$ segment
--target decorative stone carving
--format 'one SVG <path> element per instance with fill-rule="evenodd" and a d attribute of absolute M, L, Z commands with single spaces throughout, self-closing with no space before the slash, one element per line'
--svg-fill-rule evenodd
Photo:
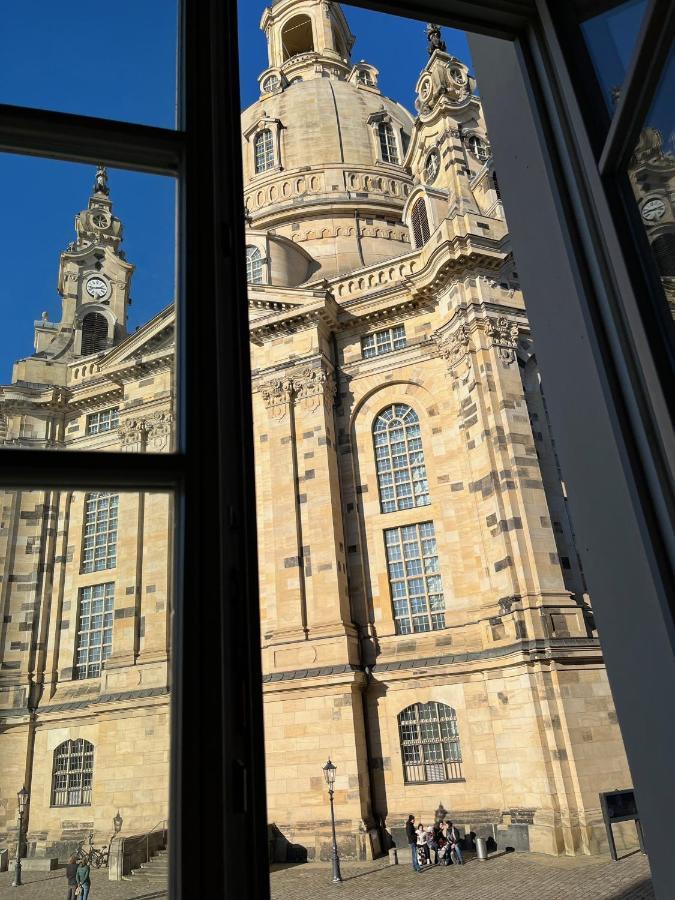
<path fill-rule="evenodd" d="M 171 433 L 173 417 L 171 412 L 155 412 L 148 418 L 144 420 L 144 427 L 147 434 L 146 448 L 154 452 L 160 452 L 168 448 Z"/>
<path fill-rule="evenodd" d="M 500 317 L 496 319 L 490 317 L 486 323 L 485 329 L 488 336 L 491 340 L 492 345 L 498 349 L 498 354 L 504 366 L 509 366 L 516 360 L 516 350 L 519 333 L 519 326 L 515 323 L 509 321 L 507 317 Z"/>
<path fill-rule="evenodd" d="M 301 401 L 303 408 L 311 412 L 316 411 L 322 402 L 329 404 L 334 400 L 336 392 L 336 385 L 333 373 L 328 371 L 323 366 L 315 368 L 308 367 L 262 385 L 260 391 L 264 403 L 272 418 L 281 419 L 294 401 Z"/>
<path fill-rule="evenodd" d="M 141 452 L 144 448 L 145 429 L 143 419 L 129 418 L 120 424 L 118 431 L 122 447 L 122 452 Z"/>

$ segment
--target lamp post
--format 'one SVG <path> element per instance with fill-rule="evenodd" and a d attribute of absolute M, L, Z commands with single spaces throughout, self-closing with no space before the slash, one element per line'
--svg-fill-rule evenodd
<path fill-rule="evenodd" d="M 337 767 L 332 762 L 329 757 L 327 762 L 323 767 L 323 771 L 326 783 L 328 787 L 330 801 L 332 832 L 332 882 L 335 884 L 342 883 L 342 879 L 340 871 L 335 825 L 334 804 L 334 786 Z"/>
<path fill-rule="evenodd" d="M 18 830 L 14 880 L 11 886 L 22 886 L 21 875 L 21 853 L 23 838 L 23 820 L 29 796 L 29 794 L 24 786 L 17 794 L 18 804 Z"/>
<path fill-rule="evenodd" d="M 112 846 L 112 842 L 115 837 L 120 833 L 123 823 L 123 819 L 118 809 L 116 816 L 114 816 L 112 821 L 113 823 L 114 832 L 111 836 L 109 841 L 108 850 L 108 865 L 110 865 L 110 855 Z"/>

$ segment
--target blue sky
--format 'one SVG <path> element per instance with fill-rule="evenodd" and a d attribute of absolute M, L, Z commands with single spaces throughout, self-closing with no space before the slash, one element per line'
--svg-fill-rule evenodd
<path fill-rule="evenodd" d="M 24 0 L 3 5 L 0 39 L 0 102 L 127 120 L 165 127 L 175 127 L 175 94 L 176 0 L 116 0 L 114 15 L 105 14 L 106 7 L 82 7 L 45 0 Z M 94 177 L 94 167 L 0 153 L 0 195 L 3 199 L 3 214 L 0 218 L 0 258 L 4 275 L 0 283 L 0 384 L 10 380 L 12 361 L 32 352 L 33 322 L 46 309 L 52 321 L 60 319 L 60 299 L 56 290 L 59 254 L 74 237 L 73 218 L 87 203 Z M 109 179 L 115 214 L 121 218 L 125 229 L 124 250 L 136 269 L 132 285 L 129 330 L 143 323 L 172 300 L 174 293 L 174 186 L 170 179 L 111 169 Z M 424 24 L 343 6 L 356 40 L 352 59 L 365 59 L 379 69 L 382 91 L 412 109 L 414 84 L 427 59 Z M 266 41 L 258 28 L 265 2 L 245 0 L 239 4 L 240 16 L 242 105 L 246 106 L 257 98 L 257 76 L 267 65 Z M 443 30 L 449 50 L 469 63 L 468 49 L 463 33 Z"/>

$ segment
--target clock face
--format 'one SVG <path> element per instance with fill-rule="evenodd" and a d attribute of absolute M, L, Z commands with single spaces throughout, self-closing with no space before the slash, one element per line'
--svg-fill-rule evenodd
<path fill-rule="evenodd" d="M 97 213 L 92 216 L 92 223 L 96 228 L 103 229 L 107 228 L 109 224 L 109 220 L 108 216 L 104 213 Z"/>
<path fill-rule="evenodd" d="M 440 166 L 440 158 L 437 150 L 432 150 L 428 155 L 425 164 L 425 179 L 428 183 L 432 183 L 435 179 L 438 173 Z"/>
<path fill-rule="evenodd" d="M 93 276 L 88 279 L 85 286 L 86 292 L 94 299 L 100 300 L 107 296 L 109 292 L 109 283 L 103 278 L 99 276 Z"/>
<path fill-rule="evenodd" d="M 651 198 L 644 203 L 641 210 L 642 216 L 646 221 L 650 222 L 658 220 L 665 214 L 666 208 L 664 201 L 659 198 Z"/>

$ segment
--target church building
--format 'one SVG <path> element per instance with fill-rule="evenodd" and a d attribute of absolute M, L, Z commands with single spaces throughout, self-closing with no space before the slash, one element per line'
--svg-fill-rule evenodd
<path fill-rule="evenodd" d="M 536 355 L 475 80 L 464 63 L 448 54 L 438 27 L 428 26 L 428 55 L 421 40 L 415 116 L 380 92 L 376 67 L 350 58 L 355 39 L 339 4 L 330 0 L 277 0 L 261 16 L 269 53 L 257 101 L 241 113 L 260 575 L 261 640 L 271 852 L 275 860 L 325 858 L 330 852 L 330 826 L 322 767 L 329 757 L 337 766 L 335 805 L 340 854 L 369 859 L 401 839 L 409 812 L 428 823 L 441 805 L 461 830 L 494 836 L 499 846 L 556 854 L 596 853 L 607 845 L 597 792 L 630 785 L 630 777 L 575 540 Z M 105 842 L 118 810 L 130 835 L 165 827 L 168 799 L 172 510 L 169 496 L 155 493 L 27 491 L 2 494 L 0 532 L 0 758 L 0 846 L 16 839 L 16 791 L 25 783 L 30 792 L 28 853 L 63 856 L 92 830 Z M 10 384 L 0 387 L 0 442 L 20 447 L 171 452 L 174 439 L 174 311 L 168 307 L 131 335 L 125 329 L 133 267 L 121 250 L 122 224 L 115 215 L 105 169 L 100 168 L 87 207 L 75 219 L 76 239 L 60 256 L 61 322 L 35 322 L 35 354 L 15 363 Z"/>

